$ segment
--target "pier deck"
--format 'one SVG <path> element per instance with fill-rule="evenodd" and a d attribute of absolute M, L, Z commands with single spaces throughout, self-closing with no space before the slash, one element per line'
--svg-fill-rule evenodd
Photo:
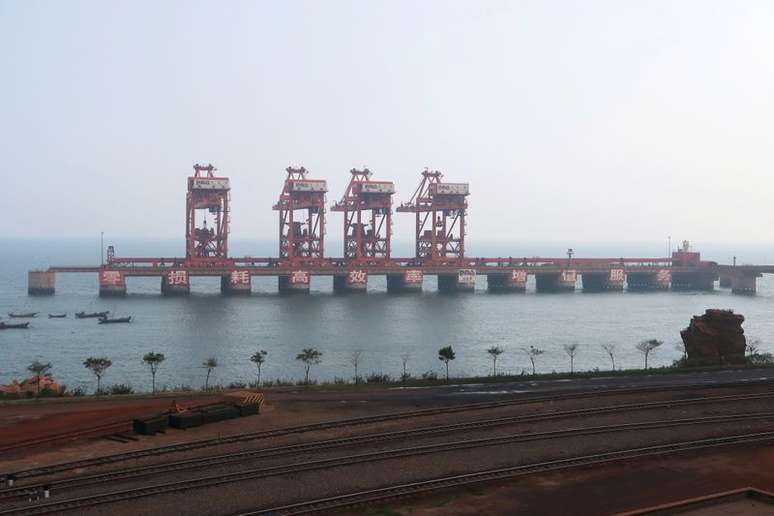
<path fill-rule="evenodd" d="M 369 276 L 387 276 L 389 291 L 421 291 L 425 276 L 438 276 L 439 290 L 472 291 L 478 276 L 486 276 L 490 291 L 525 291 L 529 275 L 534 277 L 539 291 L 574 291 L 579 278 L 583 291 L 650 290 L 712 290 L 717 280 L 737 294 L 755 294 L 757 277 L 774 273 L 774 266 L 764 265 L 733 266 L 701 261 L 686 266 L 671 258 L 469 258 L 430 263 L 411 258 L 395 258 L 370 261 L 356 261 L 332 258 L 289 263 L 273 258 L 246 257 L 223 260 L 211 264 L 191 263 L 183 258 L 127 258 L 111 257 L 107 264 L 89 266 L 75 265 L 53 266 L 44 271 L 31 271 L 29 277 L 29 294 L 54 294 L 56 275 L 64 273 L 90 273 L 99 275 L 100 295 L 125 295 L 127 277 L 161 277 L 163 293 L 187 293 L 190 288 L 190 277 L 221 277 L 223 293 L 250 293 L 251 277 L 277 277 L 280 291 L 308 292 L 310 276 L 332 276 L 337 292 L 365 292 Z"/>

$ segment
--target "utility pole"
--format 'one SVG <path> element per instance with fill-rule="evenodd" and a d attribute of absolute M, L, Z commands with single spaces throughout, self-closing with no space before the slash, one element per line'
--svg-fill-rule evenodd
<path fill-rule="evenodd" d="M 100 244 L 101 262 L 101 266 L 104 266 L 104 231 L 101 231 L 100 238 Z"/>
<path fill-rule="evenodd" d="M 667 258 L 671 257 L 671 236 L 672 235 L 668 236 L 668 247 Z"/>

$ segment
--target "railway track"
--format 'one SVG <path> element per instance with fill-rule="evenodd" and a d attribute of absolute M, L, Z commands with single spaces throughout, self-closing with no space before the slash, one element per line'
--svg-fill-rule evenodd
<path fill-rule="evenodd" d="M 366 463 L 439 453 L 450 452 L 506 444 L 595 435 L 609 433 L 698 425 L 715 424 L 744 421 L 774 421 L 774 412 L 757 414 L 738 414 L 693 418 L 678 420 L 671 419 L 571 429 L 452 441 L 388 450 L 381 450 L 350 455 L 311 460 L 285 465 L 249 469 L 129 489 L 39 504 L 0 510 L 0 514 L 48 514 L 157 495 L 172 493 L 253 479 Z M 116 476 L 122 472 L 114 472 L 112 477 L 105 475 L 97 479 L 72 479 L 80 483 L 77 487 L 86 488 L 121 478 Z M 46 485 L 53 492 L 64 487 L 64 483 L 52 483 Z M 774 431 L 764 434 L 774 439 Z M 21 487 L 16 496 L 21 495 L 24 491 Z M 202 466 L 212 465 L 205 462 Z"/>
<path fill-rule="evenodd" d="M 43 476 L 75 469 L 116 463 L 148 457 L 194 450 L 203 448 L 296 434 L 390 421 L 437 415 L 546 402 L 585 398 L 598 396 L 673 391 L 674 387 L 667 387 L 647 388 L 615 389 L 576 393 L 566 393 L 550 396 L 540 396 L 513 398 L 488 402 L 471 403 L 448 406 L 342 419 L 265 431 L 244 433 L 145 449 L 57 464 L 13 472 L 6 472 L 4 476 L 12 475 L 17 480 Z M 688 404 L 770 398 L 774 396 L 774 391 L 760 393 L 719 395 L 666 401 L 647 402 L 636 404 L 617 405 L 618 410 L 628 406 L 643 408 L 647 406 L 675 406 Z M 580 409 L 562 412 L 568 414 L 586 410 L 614 410 L 610 408 L 600 407 L 595 409 Z M 697 389 L 706 389 L 707 386 L 692 386 Z"/>
<path fill-rule="evenodd" d="M 443 425 L 436 425 L 389 432 L 383 432 L 336 438 L 250 450 L 130 468 L 69 479 L 55 479 L 35 484 L 20 485 L 12 488 L 0 489 L 0 500 L 26 496 L 31 490 L 40 489 L 47 486 L 53 489 L 71 488 L 86 484 L 92 485 L 109 482 L 209 466 L 226 464 L 264 457 L 270 457 L 372 443 L 385 442 L 402 439 L 424 437 L 468 430 L 489 429 L 501 426 L 596 415 L 607 413 L 618 413 L 641 410 L 701 404 L 716 401 L 705 399 L 615 405 L 585 409 L 578 409 L 545 413 L 501 417 Z M 698 424 L 708 422 L 724 422 L 774 418 L 774 412 L 768 413 L 740 414 L 683 419 L 681 424 Z M 766 397 L 774 397 L 773 392 Z"/>
<path fill-rule="evenodd" d="M 112 434 L 131 430 L 131 422 L 127 420 L 118 422 L 108 423 L 91 427 L 68 432 L 63 432 L 42 437 L 30 439 L 9 444 L 0 447 L 0 453 L 18 449 L 49 444 L 62 441 L 87 437 L 94 437 Z"/>
<path fill-rule="evenodd" d="M 619 405 L 586 410 L 581 409 L 577 410 L 520 416 L 511 416 L 446 425 L 436 425 L 419 428 L 328 439 L 217 455 L 125 469 L 69 479 L 52 480 L 44 483 L 23 485 L 0 490 L 0 500 L 25 496 L 30 490 L 41 489 L 45 486 L 58 489 L 88 484 L 92 485 L 117 480 L 123 480 L 164 473 L 215 465 L 220 465 L 263 457 L 270 457 L 297 453 L 310 452 L 334 448 L 445 434 L 457 431 L 494 428 L 499 426 L 559 419 L 575 416 L 595 415 L 602 413 L 617 413 L 645 408 L 657 408 L 675 405 L 662 403 L 657 405 Z M 773 413 L 737 414 L 726 416 L 713 416 L 679 420 L 684 424 L 699 424 L 709 422 L 725 422 L 774 418 Z M 677 405 L 689 404 L 684 402 Z"/>
<path fill-rule="evenodd" d="M 451 488 L 509 479 L 538 472 L 555 471 L 586 466 L 601 465 L 622 461 L 735 445 L 749 444 L 774 441 L 774 432 L 762 432 L 716 438 L 687 441 L 594 454 L 481 471 L 473 473 L 442 477 L 434 479 L 356 492 L 338 496 L 324 498 L 265 508 L 240 514 L 239 516 L 275 515 L 293 515 L 347 509 L 369 504 L 383 503 L 400 498 L 425 494 Z"/>

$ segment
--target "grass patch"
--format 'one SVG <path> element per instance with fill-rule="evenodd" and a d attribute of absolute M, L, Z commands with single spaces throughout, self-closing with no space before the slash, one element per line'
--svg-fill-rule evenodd
<path fill-rule="evenodd" d="M 600 370 L 578 371 L 574 373 L 564 372 L 540 373 L 533 375 L 529 374 L 486 376 L 456 377 L 450 377 L 449 384 L 486 384 L 495 385 L 500 383 L 566 379 L 586 379 L 604 377 L 617 377 L 660 376 L 701 372 L 716 372 L 728 370 L 758 369 L 759 370 L 774 369 L 774 365 L 770 364 L 763 365 L 745 365 L 698 367 L 687 367 L 665 366 L 643 369 Z M 404 383 L 394 377 L 389 383 L 373 383 L 369 382 L 356 385 L 352 382 L 339 382 L 314 384 L 302 387 L 314 390 L 350 390 L 354 388 L 362 390 L 374 390 L 386 387 L 421 387 L 442 386 L 446 385 L 445 379 L 424 376 L 419 378 L 412 378 Z M 270 391 L 273 386 L 264 385 L 263 390 Z"/>
<path fill-rule="evenodd" d="M 732 370 L 757 370 L 764 371 L 774 369 L 774 364 L 767 362 L 763 364 L 755 364 L 727 366 L 681 367 L 679 363 L 675 365 L 644 369 L 602 370 L 578 371 L 573 374 L 566 372 L 541 373 L 534 375 L 526 374 L 449 378 L 449 384 L 479 384 L 496 385 L 500 383 L 566 379 L 586 379 L 604 377 L 628 377 L 683 374 L 699 372 L 711 373 Z M 222 385 L 211 386 L 209 390 L 195 389 L 186 385 L 172 387 L 164 386 L 154 394 L 147 391 L 133 392 L 131 387 L 120 386 L 109 396 L 86 396 L 83 389 L 67 390 L 63 393 L 49 393 L 43 390 L 38 398 L 34 393 L 14 394 L 0 393 L 0 405 L 13 404 L 21 404 L 40 401 L 55 402 L 102 400 L 120 398 L 153 398 L 213 394 L 217 394 L 226 389 Z M 426 374 L 421 378 L 411 378 L 404 382 L 385 374 L 380 380 L 389 379 L 388 383 L 373 383 L 369 381 L 356 384 L 336 378 L 332 383 L 312 381 L 308 384 L 295 384 L 291 381 L 276 380 L 265 383 L 258 389 L 265 392 L 302 389 L 344 391 L 354 389 L 365 391 L 375 391 L 388 387 L 441 387 L 447 384 L 445 379 L 439 379 Z"/>

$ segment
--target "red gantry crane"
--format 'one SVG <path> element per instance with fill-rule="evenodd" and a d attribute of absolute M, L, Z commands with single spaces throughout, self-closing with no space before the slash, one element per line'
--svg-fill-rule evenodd
<path fill-rule="evenodd" d="M 197 164 L 193 166 L 195 172 L 193 176 L 188 178 L 188 190 L 186 200 L 186 261 L 198 265 L 221 264 L 228 259 L 229 209 L 230 190 L 229 179 L 225 177 L 215 177 L 214 172 L 218 170 L 211 164 L 204 166 Z M 197 213 L 201 218 L 201 226 L 197 226 Z"/>
<path fill-rule="evenodd" d="M 308 172 L 304 167 L 298 168 L 287 167 L 287 176 L 278 202 L 272 209 L 279 211 L 279 260 L 298 265 L 324 258 L 325 210 L 327 184 L 325 180 L 316 180 L 307 178 Z"/>
<path fill-rule="evenodd" d="M 392 216 L 392 196 L 395 192 L 394 183 L 389 181 L 371 181 L 372 172 L 366 168 L 362 170 L 352 169 L 350 181 L 342 199 L 331 207 L 332 211 L 344 212 L 344 258 L 356 263 L 377 263 L 389 260 L 391 254 Z"/>
<path fill-rule="evenodd" d="M 414 212 L 416 216 L 416 257 L 425 262 L 448 262 L 464 257 L 465 223 L 469 185 L 465 183 L 448 183 L 442 182 L 443 173 L 426 169 L 422 173 L 422 179 L 410 201 L 402 204 L 397 208 L 397 212 Z"/>

